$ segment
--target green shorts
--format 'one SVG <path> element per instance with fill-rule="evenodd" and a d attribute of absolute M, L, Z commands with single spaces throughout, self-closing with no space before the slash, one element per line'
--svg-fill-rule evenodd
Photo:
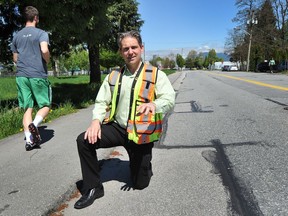
<path fill-rule="evenodd" d="M 29 108 L 33 108 L 34 106 L 34 102 L 36 102 L 39 108 L 46 107 L 50 107 L 52 100 L 52 92 L 51 85 L 48 79 L 44 78 L 34 78 L 20 77 L 16 77 L 16 81 L 18 93 L 18 97 L 19 107 L 26 109 Z"/>

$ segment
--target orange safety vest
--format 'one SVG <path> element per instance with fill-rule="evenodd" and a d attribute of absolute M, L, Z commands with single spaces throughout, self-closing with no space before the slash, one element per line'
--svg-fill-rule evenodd
<path fill-rule="evenodd" d="M 130 98 L 129 113 L 129 118 L 127 124 L 128 139 L 138 144 L 143 144 L 152 142 L 157 140 L 160 138 L 162 131 L 162 113 L 155 113 L 154 116 L 151 112 L 147 115 L 141 114 L 139 115 L 136 110 L 138 106 L 142 104 L 151 102 L 155 100 L 155 87 L 157 78 L 158 68 L 148 65 L 142 63 L 142 64 L 136 75 L 132 84 L 132 89 Z M 111 104 L 109 108 L 108 116 L 106 113 L 106 121 L 112 121 L 116 110 L 119 98 L 121 87 L 122 76 L 124 68 L 122 68 L 121 71 L 112 71 L 109 75 L 108 81 L 109 83 L 112 97 Z"/>

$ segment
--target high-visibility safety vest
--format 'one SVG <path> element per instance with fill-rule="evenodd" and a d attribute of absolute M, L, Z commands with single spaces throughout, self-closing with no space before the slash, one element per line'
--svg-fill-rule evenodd
<path fill-rule="evenodd" d="M 129 118 L 127 124 L 128 139 L 138 144 L 142 144 L 149 143 L 155 141 L 159 139 L 162 132 L 162 113 L 154 113 L 156 114 L 149 113 L 148 115 L 137 113 L 137 107 L 142 104 L 151 102 L 155 100 L 155 87 L 157 78 L 158 70 L 157 68 L 149 65 L 142 64 L 137 73 L 132 84 L 131 90 L 129 110 Z M 119 71 L 112 71 L 109 75 L 108 80 L 110 87 L 112 98 L 112 100 L 106 120 L 106 122 L 112 121 L 116 110 L 119 98 L 121 88 L 122 76 L 124 68 Z"/>

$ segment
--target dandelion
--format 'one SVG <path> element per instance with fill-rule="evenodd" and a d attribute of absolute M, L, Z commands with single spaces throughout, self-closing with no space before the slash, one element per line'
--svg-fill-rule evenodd
<path fill-rule="evenodd" d="M 52 109 L 48 112 L 52 113 L 53 110 Z"/>
<path fill-rule="evenodd" d="M 23 128 L 19 128 L 21 129 L 18 131 L 22 132 L 23 130 Z"/>

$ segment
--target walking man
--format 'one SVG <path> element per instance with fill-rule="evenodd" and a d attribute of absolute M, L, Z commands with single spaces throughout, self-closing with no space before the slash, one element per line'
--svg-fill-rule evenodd
<path fill-rule="evenodd" d="M 35 26 L 39 23 L 39 12 L 35 7 L 27 6 L 24 11 L 24 15 L 26 23 L 25 27 L 16 34 L 13 39 L 12 43 L 13 61 L 17 64 L 16 82 L 17 86 L 19 107 L 26 109 L 23 118 L 23 124 L 26 141 L 25 147 L 27 151 L 31 150 L 35 147 L 39 147 L 41 140 L 41 138 L 37 127 L 48 114 L 50 109 L 51 101 L 51 88 L 50 83 L 47 78 L 47 64 L 49 61 L 50 55 L 48 46 L 49 42 L 48 34 Z M 39 108 L 33 121 L 32 113 L 35 101 Z"/>
<path fill-rule="evenodd" d="M 133 184 L 134 189 L 143 189 L 149 185 L 152 174 L 152 149 L 155 141 L 159 139 L 162 131 L 162 114 L 167 112 L 175 105 L 175 92 L 168 78 L 165 73 L 152 66 L 143 63 L 141 59 L 141 54 L 144 50 L 140 34 L 136 31 L 131 31 L 119 34 L 118 41 L 119 51 L 125 62 L 125 66 L 119 71 L 113 71 L 105 78 L 96 98 L 95 106 L 93 112 L 93 120 L 87 130 L 79 135 L 77 139 L 77 144 L 81 167 L 83 180 L 82 197 L 73 205 L 77 209 L 85 208 L 93 203 L 95 199 L 104 196 L 104 189 L 100 179 L 100 173 L 96 149 L 113 147 L 118 146 L 123 146 L 129 155 L 131 179 Z M 110 110 L 107 116 L 106 110 Z"/>
<path fill-rule="evenodd" d="M 270 73 L 273 73 L 273 67 L 275 64 L 275 60 L 273 58 L 269 61 Z"/>

